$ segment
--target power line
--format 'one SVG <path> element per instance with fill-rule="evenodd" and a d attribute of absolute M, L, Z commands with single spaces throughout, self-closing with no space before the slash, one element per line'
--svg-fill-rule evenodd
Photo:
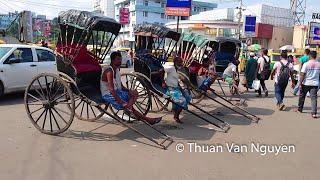
<path fill-rule="evenodd" d="M 14 11 L 16 11 L 14 9 L 9 6 L 5 3 L 1 1 L 0 2 L 0 3 L 7 7 L 8 8 Z M 7 11 L 9 12 L 8 9 Z"/>
<path fill-rule="evenodd" d="M 22 10 L 20 9 L 25 9 L 19 5 L 15 4 L 14 6 L 17 6 L 19 9 L 19 10 L 16 9 L 18 8 L 14 7 L 16 8 L 15 11 L 17 11 Z M 3 3 L 7 3 L 8 6 L 12 4 L 9 2 L 11 1 L 6 0 L 2 0 L 6 2 Z M 11 6 L 11 7 L 12 7 L 12 6 Z"/>
<path fill-rule="evenodd" d="M 59 5 L 44 3 L 36 2 L 28 1 L 14 0 L 10 0 L 11 2 L 15 2 L 27 4 L 31 5 L 40 6 L 44 6 L 57 9 L 59 8 L 60 10 L 61 8 L 68 9 L 79 9 L 90 10 L 92 9 L 82 8 L 84 7 L 69 6 L 63 5 Z"/>

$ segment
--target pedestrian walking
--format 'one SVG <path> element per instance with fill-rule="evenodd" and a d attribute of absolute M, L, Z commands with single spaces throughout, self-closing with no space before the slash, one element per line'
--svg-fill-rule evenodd
<path fill-rule="evenodd" d="M 310 60 L 303 65 L 301 70 L 300 77 L 300 85 L 299 83 L 300 88 L 300 92 L 299 99 L 298 108 L 297 112 L 298 112 L 302 113 L 306 96 L 308 92 L 310 93 L 312 110 L 311 114 L 313 118 L 317 118 L 317 95 L 319 84 L 320 66 L 320 62 L 317 61 L 317 52 L 315 51 L 311 51 L 310 54 Z"/>
<path fill-rule="evenodd" d="M 285 106 L 283 102 L 285 95 L 285 91 L 287 87 L 289 80 L 289 78 L 293 79 L 293 65 L 290 63 L 289 63 L 287 59 L 288 57 L 287 51 L 283 51 L 282 53 L 281 51 L 281 60 L 275 63 L 273 69 L 271 73 L 271 79 L 274 79 L 275 83 L 274 88 L 275 86 L 275 95 L 277 102 L 277 108 L 281 111 L 285 109 Z M 296 86 L 295 85 L 292 80 L 292 87 Z"/>
<path fill-rule="evenodd" d="M 268 56 L 268 50 L 266 49 L 265 48 L 262 52 L 261 56 L 258 60 L 257 77 L 259 81 L 260 79 L 260 87 L 258 91 L 258 97 L 261 97 L 262 95 L 262 89 L 265 94 L 265 97 L 269 96 L 268 95 L 268 90 L 265 84 L 265 81 L 268 80 L 271 72 L 270 65 L 270 59 Z"/>
<path fill-rule="evenodd" d="M 301 69 L 304 64 L 305 63 L 309 61 L 309 59 L 310 49 L 305 49 L 304 55 L 299 59 L 300 66 L 300 70 L 302 70 Z M 300 92 L 299 85 L 300 84 L 299 77 L 298 78 L 298 82 L 294 88 L 293 93 L 295 95 L 297 95 L 298 92 Z M 300 75 L 300 71 L 298 72 Z"/>
<path fill-rule="evenodd" d="M 253 82 L 256 78 L 257 63 L 257 60 L 255 58 L 255 53 L 252 52 L 248 55 L 250 55 L 249 59 L 248 59 L 245 72 L 246 81 L 246 85 L 247 91 L 249 88 L 252 89 L 252 87 Z"/>

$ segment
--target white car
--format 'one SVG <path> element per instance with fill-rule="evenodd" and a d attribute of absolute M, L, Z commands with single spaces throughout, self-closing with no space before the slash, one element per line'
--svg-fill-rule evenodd
<path fill-rule="evenodd" d="M 128 68 L 132 66 L 132 61 L 127 51 L 120 51 L 122 57 L 122 61 L 121 66 L 124 67 Z M 112 52 L 108 53 L 110 54 L 107 54 L 103 62 L 103 64 L 108 64 L 108 66 L 111 62 L 110 56 Z"/>
<path fill-rule="evenodd" d="M 29 84 L 35 76 L 41 73 L 57 73 L 56 67 L 55 56 L 52 50 L 48 48 L 27 45 L 15 44 L 1 44 L 0 47 L 0 97 L 4 94 L 12 92 L 20 91 L 24 91 Z"/>

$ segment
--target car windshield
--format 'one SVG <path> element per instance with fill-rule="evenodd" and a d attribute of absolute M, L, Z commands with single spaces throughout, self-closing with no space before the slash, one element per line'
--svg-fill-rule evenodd
<path fill-rule="evenodd" d="M 11 47 L 0 47 L 0 59 L 8 53 L 11 49 Z"/>

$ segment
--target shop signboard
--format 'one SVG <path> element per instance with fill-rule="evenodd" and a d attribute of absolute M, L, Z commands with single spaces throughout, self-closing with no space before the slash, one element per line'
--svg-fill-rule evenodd
<path fill-rule="evenodd" d="M 251 37 L 255 36 L 256 24 L 256 16 L 245 16 L 244 23 L 244 35 L 247 37 Z"/>
<path fill-rule="evenodd" d="M 192 3 L 191 0 L 167 0 L 166 11 L 166 15 L 173 16 L 190 16 L 190 12 Z"/>
<path fill-rule="evenodd" d="M 120 13 L 119 11 L 120 17 L 119 21 L 120 23 L 121 24 L 129 24 L 130 15 L 129 8 L 120 8 Z"/>

